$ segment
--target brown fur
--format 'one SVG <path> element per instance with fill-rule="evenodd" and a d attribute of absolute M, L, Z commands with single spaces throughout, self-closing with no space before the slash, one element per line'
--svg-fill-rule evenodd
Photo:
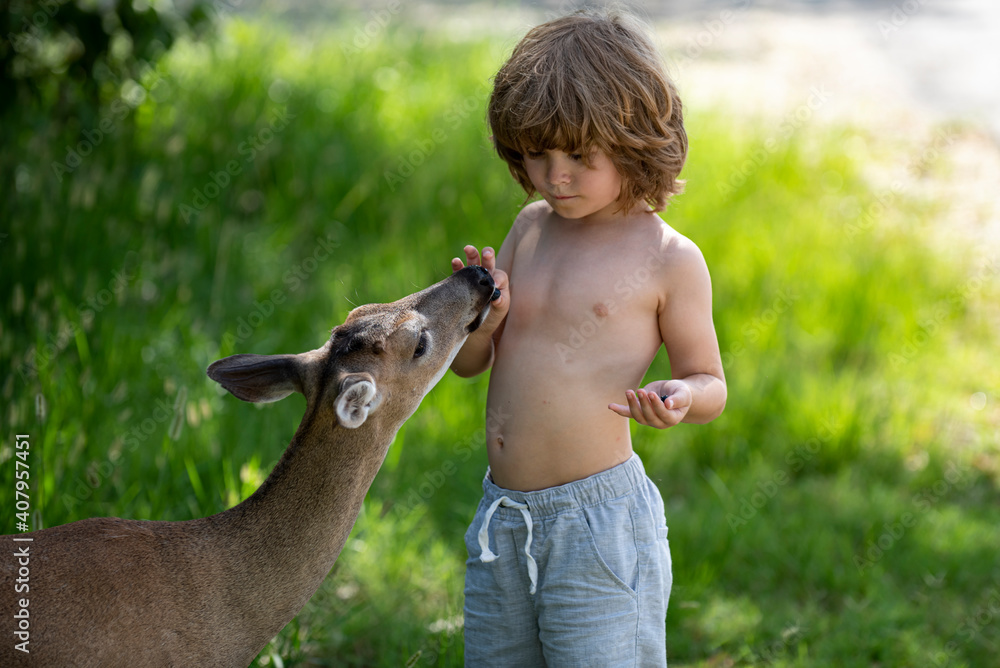
<path fill-rule="evenodd" d="M 429 288 L 391 304 L 362 306 L 353 311 L 322 348 L 298 355 L 238 355 L 213 363 L 208 374 L 240 398 L 251 401 L 274 401 L 298 390 L 308 400 L 304 418 L 279 463 L 263 485 L 246 501 L 218 515 L 179 523 L 98 518 L 0 539 L 0 666 L 26 666 L 128 668 L 171 666 L 245 667 L 307 602 L 333 566 L 353 526 L 365 496 L 399 427 L 412 413 L 473 328 L 479 324 L 495 288 L 486 271 L 470 267 Z M 30 655 L 15 650 L 14 615 L 19 598 L 30 600 Z M 23 546 L 30 546 L 30 591 L 15 595 L 16 559 L 10 555 Z M 421 330 L 431 337 L 425 355 L 413 357 Z M 33 542 L 13 542 L 14 538 L 32 538 Z"/>

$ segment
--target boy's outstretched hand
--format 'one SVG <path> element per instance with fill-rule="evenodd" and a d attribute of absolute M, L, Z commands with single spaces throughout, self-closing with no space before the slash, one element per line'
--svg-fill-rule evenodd
<path fill-rule="evenodd" d="M 492 276 L 496 288 L 500 290 L 500 297 L 491 303 L 491 310 L 482 328 L 487 332 L 491 332 L 497 328 L 506 315 L 510 305 L 509 283 L 507 274 L 503 270 L 496 268 L 496 255 L 494 249 L 490 247 L 484 247 L 482 256 L 476 246 L 468 245 L 463 247 L 468 265 L 479 265 L 486 269 Z M 451 262 L 453 272 L 461 270 L 465 265 L 461 258 L 455 257 Z"/>
<path fill-rule="evenodd" d="M 671 427 L 681 422 L 687 414 L 693 400 L 692 390 L 683 380 L 669 380 L 667 381 L 655 381 L 644 388 L 626 391 L 627 405 L 609 404 L 609 409 L 626 418 L 631 417 L 641 424 L 662 429 Z"/>

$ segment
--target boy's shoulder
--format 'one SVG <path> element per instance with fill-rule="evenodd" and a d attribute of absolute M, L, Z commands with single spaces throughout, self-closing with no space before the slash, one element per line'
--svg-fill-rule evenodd
<path fill-rule="evenodd" d="M 681 262 L 696 260 L 703 260 L 702 252 L 696 243 L 661 220 L 662 237 L 661 238 L 661 252 Z"/>
<path fill-rule="evenodd" d="M 695 242 L 671 226 L 658 215 L 651 213 L 644 213 L 639 216 L 634 229 L 638 246 L 643 249 L 641 253 L 634 253 L 636 262 L 640 260 L 661 281 L 661 285 L 670 288 L 685 284 L 691 280 L 701 280 L 708 276 L 708 267 L 701 250 Z"/>
<path fill-rule="evenodd" d="M 540 199 L 524 206 L 517 215 L 512 225 L 512 229 L 516 232 L 521 232 L 530 227 L 539 225 L 552 213 L 552 209 L 544 199 Z"/>
<path fill-rule="evenodd" d="M 670 260 L 674 263 L 683 263 L 703 259 L 701 251 L 695 242 L 675 229 L 655 213 L 645 212 L 635 216 L 631 230 L 644 245 L 652 250 L 663 260 Z"/>
<path fill-rule="evenodd" d="M 666 289 L 670 292 L 689 290 L 694 286 L 710 285 L 711 280 L 708 265 L 701 250 L 695 242 L 664 223 L 664 235 L 659 246 L 658 259 L 660 260 L 661 274 Z"/>

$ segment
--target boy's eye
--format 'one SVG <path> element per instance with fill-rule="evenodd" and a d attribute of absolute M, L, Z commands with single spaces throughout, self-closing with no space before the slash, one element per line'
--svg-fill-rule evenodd
<path fill-rule="evenodd" d="M 538 159 L 542 158 L 544 154 L 540 151 L 536 151 L 528 150 L 525 155 L 530 159 Z"/>
<path fill-rule="evenodd" d="M 571 153 L 569 157 L 573 160 L 578 162 L 583 160 L 583 155 L 579 153 Z"/>

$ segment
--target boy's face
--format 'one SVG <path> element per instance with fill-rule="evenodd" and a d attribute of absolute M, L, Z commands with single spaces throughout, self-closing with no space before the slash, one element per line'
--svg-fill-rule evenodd
<path fill-rule="evenodd" d="M 576 153 L 568 153 L 555 149 L 538 150 L 524 153 L 524 167 L 533 185 L 555 212 L 564 218 L 571 219 L 597 218 L 602 219 L 611 215 L 617 207 L 615 203 L 621 191 L 621 178 L 610 158 L 603 151 L 596 150 L 589 156 L 589 165 L 584 163 L 583 155 Z"/>

